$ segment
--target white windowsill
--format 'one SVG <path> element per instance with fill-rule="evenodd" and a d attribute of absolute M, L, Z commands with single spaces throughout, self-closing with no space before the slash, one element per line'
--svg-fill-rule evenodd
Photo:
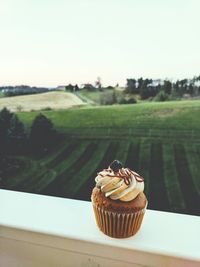
<path fill-rule="evenodd" d="M 96 225 L 91 204 L 90 202 L 39 195 L 6 190 L 0 190 L 0 262 L 3 262 L 5 267 L 16 266 L 38 266 L 129 266 L 200 266 L 200 217 L 149 210 L 146 211 L 141 229 L 136 235 L 130 238 L 122 239 L 116 239 L 108 237 L 99 231 Z"/>

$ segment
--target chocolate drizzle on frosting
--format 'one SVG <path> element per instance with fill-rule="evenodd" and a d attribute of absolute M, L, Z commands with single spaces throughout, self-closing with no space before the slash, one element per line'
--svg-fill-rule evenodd
<path fill-rule="evenodd" d="M 110 168 L 106 169 L 103 169 L 103 172 L 107 172 L 106 175 L 106 176 L 111 177 L 118 177 L 123 179 L 126 185 L 130 185 L 130 184 L 132 180 L 132 176 L 133 174 L 137 182 L 142 182 L 144 181 L 143 177 L 140 176 L 140 175 L 128 168 L 122 168 L 117 171 L 119 172 L 114 173 L 112 169 Z M 100 175 L 102 177 L 104 176 L 101 172 L 96 174 Z"/>

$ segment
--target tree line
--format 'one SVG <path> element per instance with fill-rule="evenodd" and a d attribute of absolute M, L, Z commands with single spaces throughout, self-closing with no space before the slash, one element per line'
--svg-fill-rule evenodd
<path fill-rule="evenodd" d="M 161 92 L 167 95 L 172 95 L 176 97 L 182 97 L 186 94 L 187 94 L 193 97 L 195 96 L 199 96 L 200 94 L 200 76 L 196 76 L 198 77 L 194 77 L 191 79 L 184 79 L 173 82 L 169 80 L 156 80 L 145 78 L 133 79 L 135 78 L 127 79 L 126 89 L 125 87 L 125 92 L 129 94 L 139 94 L 141 98 L 142 99 L 146 99 L 151 97 L 155 97 L 157 95 Z"/>
<path fill-rule="evenodd" d="M 0 91 L 2 91 L 4 95 L 8 97 L 11 96 L 23 95 L 34 94 L 42 93 L 50 91 L 48 90 L 50 89 L 43 87 L 33 87 L 26 85 L 21 85 L 19 86 L 4 86 L 0 87 Z"/>

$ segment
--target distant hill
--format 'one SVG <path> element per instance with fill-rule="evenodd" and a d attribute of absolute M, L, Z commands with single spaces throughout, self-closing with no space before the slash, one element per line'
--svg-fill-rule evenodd
<path fill-rule="evenodd" d="M 71 93 L 63 92 L 48 92 L 46 93 L 37 94 L 31 95 L 26 95 L 20 96 L 6 97 L 0 98 L 0 110 L 4 107 L 6 107 L 10 110 L 14 112 L 19 111 L 27 111 L 51 109 L 66 109 L 75 106 L 85 105 L 85 103 L 79 98 L 75 95 Z"/>

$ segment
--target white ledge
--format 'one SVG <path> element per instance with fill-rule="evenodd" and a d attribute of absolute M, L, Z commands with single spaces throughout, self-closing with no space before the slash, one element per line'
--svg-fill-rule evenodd
<path fill-rule="evenodd" d="M 135 236 L 124 239 L 115 239 L 107 236 L 100 232 L 96 225 L 91 204 L 90 202 L 18 192 L 6 190 L 0 190 L 0 261 L 3 265 L 8 267 L 13 266 L 38 266 L 129 266 L 200 266 L 200 218 L 196 216 L 192 216 L 151 210 L 147 210 L 144 219 L 141 229 Z"/>

